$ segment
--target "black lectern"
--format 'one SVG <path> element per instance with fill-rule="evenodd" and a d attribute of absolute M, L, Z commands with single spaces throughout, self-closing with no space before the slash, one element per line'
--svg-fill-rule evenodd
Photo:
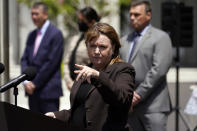
<path fill-rule="evenodd" d="M 88 130 L 78 128 L 78 127 L 71 125 L 59 120 L 51 118 L 39 113 L 33 112 L 29 110 L 4 102 L 0 102 L 0 131 L 86 131 Z"/>

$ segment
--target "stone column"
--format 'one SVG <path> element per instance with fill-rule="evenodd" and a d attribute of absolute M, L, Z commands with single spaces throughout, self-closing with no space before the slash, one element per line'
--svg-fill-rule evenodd
<path fill-rule="evenodd" d="M 9 0 L 0 0 L 0 62 L 2 62 L 5 66 L 5 70 L 0 76 L 0 85 L 1 85 L 9 81 L 9 14 L 8 7 Z M 5 91 L 7 92 L 0 94 L 0 99 L 1 101 L 5 101 L 9 102 L 10 100 L 10 95 L 9 91 Z"/>

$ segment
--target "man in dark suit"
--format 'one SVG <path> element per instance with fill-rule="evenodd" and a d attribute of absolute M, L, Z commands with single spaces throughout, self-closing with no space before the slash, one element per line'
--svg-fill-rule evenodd
<path fill-rule="evenodd" d="M 133 65 L 136 71 L 136 88 L 132 102 L 133 110 L 129 115 L 129 124 L 133 127 L 134 131 L 166 131 L 167 115 L 171 108 L 170 103 L 170 99 L 168 89 L 167 87 L 166 74 L 167 73 L 172 61 L 172 52 L 171 41 L 169 37 L 166 33 L 161 30 L 154 27 L 150 24 L 151 17 L 152 17 L 150 1 L 146 0 L 132 0 L 130 11 L 130 17 L 131 25 L 134 31 L 129 34 L 125 36 L 121 39 L 122 47 L 120 51 L 121 58 Z"/>
<path fill-rule="evenodd" d="M 34 4 L 31 11 L 32 19 L 37 28 L 30 33 L 28 37 L 25 50 L 21 60 L 22 71 L 29 66 L 35 67 L 37 71 L 36 77 L 31 81 L 25 81 L 24 84 L 26 93 L 29 97 L 29 108 L 33 111 L 44 113 L 51 111 L 55 111 L 59 110 L 59 97 L 62 96 L 61 80 L 60 71 L 60 65 L 62 57 L 63 51 L 63 37 L 61 31 L 57 29 L 54 25 L 52 25 L 48 19 L 48 9 L 47 5 L 41 2 L 39 2 Z"/>

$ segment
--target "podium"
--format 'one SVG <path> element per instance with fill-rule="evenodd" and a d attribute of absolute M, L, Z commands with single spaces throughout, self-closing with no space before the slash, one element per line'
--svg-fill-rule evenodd
<path fill-rule="evenodd" d="M 59 120 L 48 117 L 40 113 L 33 112 L 29 110 L 4 102 L 0 102 L 0 131 L 88 131 L 77 127 L 64 122 Z"/>

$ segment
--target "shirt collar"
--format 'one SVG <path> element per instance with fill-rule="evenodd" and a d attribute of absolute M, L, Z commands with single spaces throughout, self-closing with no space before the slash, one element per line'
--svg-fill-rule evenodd
<path fill-rule="evenodd" d="M 150 26 L 150 24 L 149 24 L 140 32 L 140 36 L 144 36 L 144 35 L 149 28 Z"/>
<path fill-rule="evenodd" d="M 44 34 L 46 31 L 50 23 L 49 19 L 48 21 L 47 19 L 44 24 L 41 28 L 42 29 L 37 30 L 41 32 L 41 34 Z"/>

